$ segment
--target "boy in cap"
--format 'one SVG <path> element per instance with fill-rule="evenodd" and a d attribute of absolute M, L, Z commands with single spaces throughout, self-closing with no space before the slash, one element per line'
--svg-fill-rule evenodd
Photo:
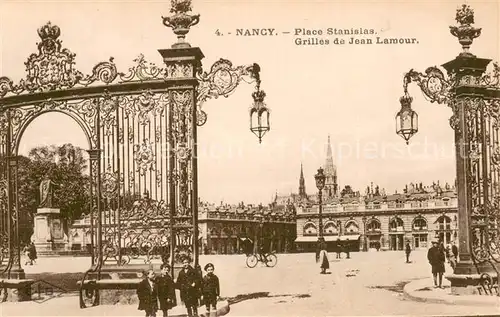
<path fill-rule="evenodd" d="M 214 271 L 214 266 L 211 262 L 205 265 L 204 269 L 207 273 L 203 278 L 202 288 L 203 300 L 206 307 L 207 313 L 207 317 L 211 316 L 210 315 L 210 308 L 214 309 L 214 314 L 217 315 L 217 309 L 216 305 L 219 298 L 220 292 L 219 280 L 217 276 L 213 273 Z"/>
<path fill-rule="evenodd" d="M 175 284 L 172 278 L 169 273 L 171 268 L 169 264 L 164 263 L 160 265 L 161 275 L 157 277 L 156 281 L 158 288 L 158 296 L 160 307 L 163 313 L 163 317 L 168 317 L 168 310 L 176 306 Z"/>
<path fill-rule="evenodd" d="M 150 268 L 144 273 L 145 277 L 138 285 L 137 292 L 139 303 L 138 310 L 145 310 L 145 317 L 155 317 L 158 309 L 157 299 L 158 297 L 158 290 L 157 285 L 155 279 L 155 273 L 153 269 L 154 268 Z"/>

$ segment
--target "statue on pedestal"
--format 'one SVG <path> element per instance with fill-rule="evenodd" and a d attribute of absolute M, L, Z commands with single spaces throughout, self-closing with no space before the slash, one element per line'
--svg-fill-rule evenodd
<path fill-rule="evenodd" d="M 40 201 L 39 208 L 53 208 L 53 187 L 58 185 L 53 182 L 48 176 L 49 175 L 45 175 L 44 179 L 41 181 L 39 189 L 40 193 Z"/>

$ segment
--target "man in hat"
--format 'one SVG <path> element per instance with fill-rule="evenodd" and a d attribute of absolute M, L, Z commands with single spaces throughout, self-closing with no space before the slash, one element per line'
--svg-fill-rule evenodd
<path fill-rule="evenodd" d="M 200 282 L 200 278 L 196 271 L 190 264 L 191 260 L 189 257 L 185 256 L 183 260 L 183 267 L 179 273 L 177 278 L 176 285 L 177 288 L 180 289 L 180 296 L 186 307 L 187 311 L 189 317 L 198 316 L 198 305 Z"/>
<path fill-rule="evenodd" d="M 445 271 L 445 265 L 444 267 L 445 260 L 445 256 L 444 252 L 440 249 L 438 240 L 434 239 L 432 242 L 432 247 L 428 251 L 427 257 L 430 264 L 432 268 L 432 272 L 434 281 L 434 288 L 442 288 L 442 278 Z"/>
<path fill-rule="evenodd" d="M 210 309 L 211 307 L 215 314 L 217 313 L 217 309 L 216 305 L 220 295 L 220 286 L 218 277 L 214 273 L 214 266 L 211 262 L 205 265 L 204 270 L 208 273 L 203 277 L 202 290 L 203 300 L 205 307 L 206 305 L 207 317 L 211 316 L 210 315 Z"/>
<path fill-rule="evenodd" d="M 168 310 L 176 306 L 175 284 L 172 278 L 169 273 L 171 267 L 166 262 L 160 265 L 161 275 L 157 277 L 156 281 L 158 288 L 158 296 L 160 307 L 163 313 L 163 316 L 166 317 L 168 316 Z"/>

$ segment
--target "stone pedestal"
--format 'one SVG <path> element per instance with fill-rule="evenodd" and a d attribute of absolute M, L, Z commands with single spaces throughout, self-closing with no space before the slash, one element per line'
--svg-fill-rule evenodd
<path fill-rule="evenodd" d="M 37 256 L 50 256 L 55 255 L 66 250 L 67 238 L 66 240 L 63 228 L 63 223 L 60 217 L 60 208 L 39 208 L 34 218 L 34 233 L 31 239 L 34 243 L 37 250 Z"/>
<path fill-rule="evenodd" d="M 481 264 L 476 267 L 471 261 L 460 261 L 457 265 L 453 274 L 445 276 L 451 283 L 451 293 L 454 295 L 480 295 L 481 277 L 481 273 L 487 273 L 492 279 L 491 283 L 498 285 L 497 274 L 494 268 L 488 263 Z"/>

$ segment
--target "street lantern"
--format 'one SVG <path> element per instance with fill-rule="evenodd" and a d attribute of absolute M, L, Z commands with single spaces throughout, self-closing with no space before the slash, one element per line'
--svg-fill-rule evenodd
<path fill-rule="evenodd" d="M 322 191 L 325 185 L 326 176 L 324 174 L 324 170 L 320 167 L 318 170 L 317 174 L 315 175 L 315 179 L 317 188 L 320 192 Z"/>
<path fill-rule="evenodd" d="M 253 92 L 252 95 L 254 101 L 253 105 L 250 110 L 250 129 L 258 138 L 261 144 L 262 137 L 270 130 L 270 126 L 269 121 L 270 114 L 269 110 L 264 102 L 264 99 L 266 95 L 264 91 L 257 88 L 257 91 Z"/>
<path fill-rule="evenodd" d="M 400 98 L 401 110 L 397 113 L 396 118 L 396 133 L 402 137 L 406 142 L 408 144 L 411 137 L 418 132 L 418 116 L 416 112 L 411 109 L 411 103 L 413 98 L 407 94 L 406 94 Z"/>

